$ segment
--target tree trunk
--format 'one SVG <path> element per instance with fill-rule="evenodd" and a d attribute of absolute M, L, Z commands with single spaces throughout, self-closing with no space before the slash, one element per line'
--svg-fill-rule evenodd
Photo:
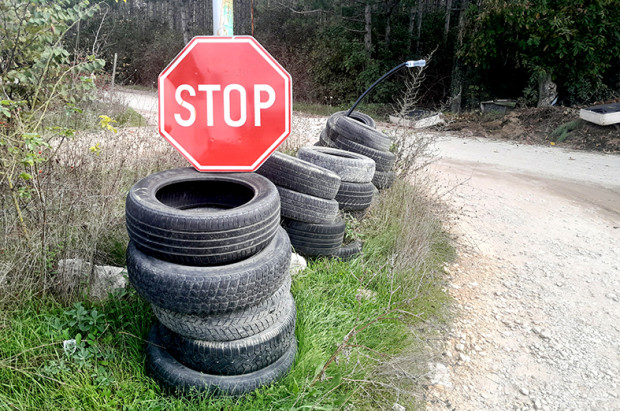
<path fill-rule="evenodd" d="M 446 6 L 445 21 L 444 32 L 444 36 L 443 38 L 444 44 L 447 43 L 449 30 L 450 28 L 451 11 L 452 7 L 452 0 L 446 0 Z"/>
<path fill-rule="evenodd" d="M 174 30 L 175 28 L 175 21 L 176 15 L 175 11 L 176 7 L 176 1 L 170 1 L 172 2 L 167 2 L 167 7 L 166 14 L 168 26 L 170 30 Z"/>
<path fill-rule="evenodd" d="M 409 26 L 408 31 L 407 52 L 408 53 L 411 49 L 415 25 L 416 8 L 415 6 L 411 6 L 410 11 Z"/>
<path fill-rule="evenodd" d="M 251 9 L 252 5 L 250 0 L 234 0 L 234 27 L 235 35 L 247 35 L 251 34 Z"/>
<path fill-rule="evenodd" d="M 418 0 L 417 22 L 417 31 L 416 50 L 416 54 L 419 54 L 420 52 L 421 30 L 424 14 L 424 8 L 426 0 Z"/>
<path fill-rule="evenodd" d="M 459 13 L 458 28 L 458 35 L 455 47 L 451 83 L 451 111 L 458 114 L 461 110 L 462 102 L 463 76 L 462 62 L 458 56 L 458 53 L 462 47 L 465 30 L 465 16 L 469 1 L 467 0 L 463 0 L 461 6 Z"/>
<path fill-rule="evenodd" d="M 370 4 L 366 4 L 365 9 L 365 27 L 364 42 L 366 53 L 370 55 L 372 48 L 372 12 Z"/>
<path fill-rule="evenodd" d="M 537 107 L 545 107 L 553 105 L 557 97 L 557 85 L 553 82 L 550 74 L 541 74 L 538 79 L 539 85 L 539 96 L 538 100 Z"/>
<path fill-rule="evenodd" d="M 390 45 L 390 39 L 391 29 L 390 16 L 388 16 L 386 20 L 385 33 L 385 43 L 386 47 L 389 47 Z"/>
<path fill-rule="evenodd" d="M 189 18 L 188 13 L 189 5 L 187 0 L 180 0 L 179 9 L 180 7 L 180 12 L 181 30 L 183 37 L 184 43 L 187 44 L 191 39 L 189 24 Z"/>

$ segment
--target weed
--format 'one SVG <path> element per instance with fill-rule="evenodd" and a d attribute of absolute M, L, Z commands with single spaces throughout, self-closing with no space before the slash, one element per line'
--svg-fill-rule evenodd
<path fill-rule="evenodd" d="M 570 137 L 574 131 L 579 130 L 584 124 L 583 120 L 579 119 L 562 124 L 549 134 L 549 140 L 556 143 L 560 143 L 564 141 Z"/>

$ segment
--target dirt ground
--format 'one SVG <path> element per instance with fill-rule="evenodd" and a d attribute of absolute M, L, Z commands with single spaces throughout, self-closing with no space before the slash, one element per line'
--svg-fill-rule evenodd
<path fill-rule="evenodd" d="M 448 124 L 443 128 L 447 131 L 459 132 L 460 135 L 485 137 L 507 141 L 513 141 L 525 144 L 549 145 L 553 142 L 559 147 L 607 152 L 620 152 L 620 125 L 613 126 L 600 126 L 579 119 L 579 108 L 555 107 L 517 109 L 504 115 L 494 114 L 469 113 L 457 116 L 447 116 Z M 560 127 L 569 125 L 569 130 L 576 127 L 559 139 Z M 553 135 L 555 130 L 557 135 Z"/>

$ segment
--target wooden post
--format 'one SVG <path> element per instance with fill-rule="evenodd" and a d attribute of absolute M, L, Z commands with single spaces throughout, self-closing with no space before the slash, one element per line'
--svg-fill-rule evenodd
<path fill-rule="evenodd" d="M 115 79 L 117 60 L 117 53 L 115 53 L 114 56 L 113 67 L 111 84 L 111 88 L 114 89 L 115 83 Z"/>
<path fill-rule="evenodd" d="M 218 36 L 233 36 L 233 21 L 234 17 L 233 10 L 233 0 L 213 0 L 213 35 Z"/>

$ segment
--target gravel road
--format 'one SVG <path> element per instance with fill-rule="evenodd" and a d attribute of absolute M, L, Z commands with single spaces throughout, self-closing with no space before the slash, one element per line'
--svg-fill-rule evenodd
<path fill-rule="evenodd" d="M 457 304 L 456 318 L 442 354 L 430 367 L 429 410 L 620 410 L 619 366 L 620 359 L 620 156 L 562 150 L 556 147 L 525 146 L 504 142 L 444 136 L 437 139 L 437 147 L 442 159 L 433 166 L 441 182 L 453 191 L 449 200 L 453 209 L 452 229 L 457 238 L 458 262 L 445 268 L 450 279 L 449 291 Z"/>
<path fill-rule="evenodd" d="M 449 292 L 455 300 L 455 321 L 439 357 L 430 364 L 427 408 L 436 410 L 620 410 L 620 156 L 564 150 L 556 147 L 527 146 L 504 142 L 433 133 L 440 160 L 432 166 L 441 184 L 449 191 L 449 203 L 454 212 L 448 224 L 456 239 L 459 260 L 445 268 L 450 279 Z M 324 118 L 296 117 L 293 121 L 292 146 L 315 141 L 325 122 Z M 156 96 L 143 93 L 123 93 L 126 102 L 146 116 L 151 124 L 156 124 Z"/>

